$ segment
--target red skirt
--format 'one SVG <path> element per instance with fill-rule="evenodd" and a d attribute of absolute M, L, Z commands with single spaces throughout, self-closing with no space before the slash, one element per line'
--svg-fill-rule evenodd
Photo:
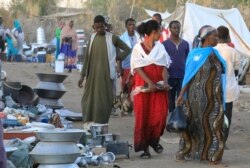
<path fill-rule="evenodd" d="M 134 96 L 134 106 L 135 118 L 134 141 L 134 148 L 136 152 L 143 150 L 150 146 L 154 146 L 158 144 L 161 136 L 163 133 L 166 125 L 166 121 L 168 110 L 168 100 L 166 91 L 156 91 L 158 92 L 140 93 Z M 162 80 L 162 75 L 163 67 L 152 64 L 143 68 L 142 69 L 147 76 L 155 83 Z M 134 87 L 141 86 L 145 84 L 144 80 L 136 73 L 134 77 L 135 83 Z"/>

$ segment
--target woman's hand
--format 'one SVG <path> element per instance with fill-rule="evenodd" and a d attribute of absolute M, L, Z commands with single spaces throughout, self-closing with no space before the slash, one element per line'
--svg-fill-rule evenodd
<path fill-rule="evenodd" d="M 155 92 L 156 90 L 156 86 L 153 82 L 149 82 L 148 85 L 148 87 L 151 92 Z"/>
<path fill-rule="evenodd" d="M 181 106 L 183 103 L 183 96 L 181 95 L 179 95 L 176 101 L 176 106 Z"/>
<path fill-rule="evenodd" d="M 167 91 L 171 88 L 170 87 L 167 81 L 164 81 L 163 86 L 166 91 Z"/>

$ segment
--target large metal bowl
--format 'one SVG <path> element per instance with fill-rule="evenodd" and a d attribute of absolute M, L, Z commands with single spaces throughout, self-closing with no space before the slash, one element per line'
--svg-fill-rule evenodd
<path fill-rule="evenodd" d="M 40 73 L 36 73 L 36 74 L 40 81 L 49 82 L 61 83 L 66 79 L 67 75 L 57 74 L 50 74 Z"/>
<path fill-rule="evenodd" d="M 35 88 L 34 90 L 37 94 L 39 97 L 46 98 L 55 99 L 59 99 L 64 95 L 66 91 L 62 91 L 52 90 L 41 89 Z"/>
<path fill-rule="evenodd" d="M 39 82 L 35 88 L 38 89 L 54 90 L 60 91 L 64 91 L 66 90 L 63 84 L 63 83 L 46 82 Z"/>
<path fill-rule="evenodd" d="M 37 167 L 40 168 L 79 168 L 79 166 L 75 164 L 41 164 Z"/>
<path fill-rule="evenodd" d="M 73 163 L 80 154 L 80 150 L 74 142 L 39 142 L 35 147 L 30 153 L 30 154 L 33 159 L 35 163 L 50 164 L 56 164 Z"/>
<path fill-rule="evenodd" d="M 38 138 L 40 141 L 51 142 L 78 142 L 82 135 L 86 134 L 86 131 L 79 129 L 65 129 L 67 130 L 60 128 L 56 128 L 56 129 L 40 131 L 36 132 L 36 134 Z"/>

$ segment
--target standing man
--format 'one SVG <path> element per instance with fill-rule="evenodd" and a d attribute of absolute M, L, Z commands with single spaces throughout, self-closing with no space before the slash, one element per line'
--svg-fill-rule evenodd
<path fill-rule="evenodd" d="M 160 24 L 161 28 L 161 35 L 159 40 L 161 43 L 168 39 L 169 37 L 170 39 L 170 33 L 168 29 L 164 28 L 164 26 L 162 24 L 162 19 L 161 14 L 157 13 L 155 13 L 152 18 L 152 20 L 154 20 L 158 22 Z"/>
<path fill-rule="evenodd" d="M 135 27 L 136 21 L 132 18 L 128 18 L 127 20 L 126 18 L 125 24 L 126 30 L 120 37 L 121 40 L 128 45 L 131 50 L 132 50 L 136 43 L 140 41 L 140 35 L 136 32 Z M 130 67 L 131 53 L 129 56 L 125 58 L 122 62 L 122 71 L 123 69 L 122 78 L 122 88 L 124 88 L 126 84 L 128 87 L 129 94 L 131 92 L 132 88 L 131 88 L 133 84 L 133 78 L 131 74 L 130 73 Z M 122 115 L 127 115 L 127 112 L 124 112 L 123 110 Z"/>
<path fill-rule="evenodd" d="M 224 128 L 223 130 L 225 137 L 225 144 L 228 137 L 230 125 L 231 125 L 232 111 L 233 105 L 233 101 L 237 100 L 239 97 L 240 92 L 236 78 L 238 75 L 238 71 L 240 62 L 239 61 L 239 57 L 238 53 L 235 49 L 228 45 L 228 41 L 229 43 L 230 41 L 229 31 L 228 28 L 224 26 L 221 26 L 217 28 L 218 33 L 218 37 L 219 39 L 216 48 L 225 60 L 227 64 L 226 81 L 226 105 L 225 114 L 228 119 L 229 123 L 229 124 L 228 128 Z"/>
<path fill-rule="evenodd" d="M 115 77 L 116 73 L 115 64 L 116 66 L 116 60 L 123 60 L 130 52 L 129 48 L 120 38 L 113 34 L 105 31 L 105 20 L 103 16 L 99 15 L 94 18 L 94 23 L 93 27 L 95 31 L 91 36 L 90 41 L 87 48 L 83 67 L 81 72 L 81 76 L 78 83 L 79 87 L 83 87 L 82 86 L 84 79 L 86 80 L 85 87 L 82 100 L 82 109 L 84 121 L 84 127 L 88 128 L 90 123 L 98 123 L 103 124 L 108 123 L 111 112 L 113 101 L 113 81 Z M 116 55 L 116 47 L 124 51 L 119 54 L 120 55 Z"/>
<path fill-rule="evenodd" d="M 178 97 L 180 93 L 184 76 L 185 67 L 186 59 L 188 55 L 189 51 L 189 46 L 188 42 L 179 37 L 181 25 L 179 21 L 175 20 L 174 20 L 170 22 L 169 27 L 171 34 L 171 38 L 163 42 L 163 44 L 172 61 L 172 62 L 168 70 L 169 74 L 169 80 L 168 78 L 169 85 L 173 88 L 168 92 L 169 94 L 169 112 L 173 111 L 175 107 L 175 101 L 176 97 Z"/>

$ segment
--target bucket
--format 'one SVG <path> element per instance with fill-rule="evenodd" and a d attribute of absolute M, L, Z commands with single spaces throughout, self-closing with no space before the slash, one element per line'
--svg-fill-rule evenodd
<path fill-rule="evenodd" d="M 57 60 L 56 62 L 55 60 L 55 72 L 58 73 L 63 73 L 64 71 L 64 61 Z"/>

